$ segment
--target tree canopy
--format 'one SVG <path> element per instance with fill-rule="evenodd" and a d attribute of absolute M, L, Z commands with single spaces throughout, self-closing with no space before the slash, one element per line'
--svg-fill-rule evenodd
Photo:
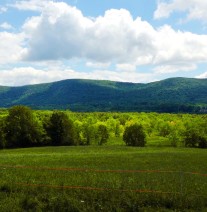
<path fill-rule="evenodd" d="M 46 126 L 46 130 L 51 139 L 51 144 L 54 145 L 74 145 L 75 143 L 75 133 L 73 123 L 67 116 L 65 113 L 56 111 L 57 112 L 53 112 L 52 116 L 50 118 L 48 126 Z"/>
<path fill-rule="evenodd" d="M 28 147 L 37 145 L 41 140 L 41 128 L 39 123 L 32 111 L 29 107 L 23 106 L 15 106 L 10 109 L 9 108 L 9 113 L 7 117 L 6 116 L 5 129 L 5 137 L 7 142 L 7 146 L 10 147 Z"/>
<path fill-rule="evenodd" d="M 146 136 L 142 126 L 143 125 L 136 124 L 126 127 L 125 131 L 123 135 L 123 140 L 125 141 L 126 145 L 131 146 L 137 146 L 144 147 L 146 143 Z"/>
<path fill-rule="evenodd" d="M 207 115 L 183 114 L 169 114 L 147 113 L 116 113 L 108 112 L 80 113 L 76 113 L 69 111 L 56 111 L 34 110 L 24 106 L 15 106 L 7 110 L 8 109 L 0 109 L 0 148 L 9 148 L 54 145 L 54 146 L 67 145 L 101 145 L 105 143 L 114 144 L 120 144 L 124 141 L 127 146 L 145 146 L 147 140 L 149 145 L 160 145 L 177 147 L 181 146 L 201 148 L 207 148 Z"/>

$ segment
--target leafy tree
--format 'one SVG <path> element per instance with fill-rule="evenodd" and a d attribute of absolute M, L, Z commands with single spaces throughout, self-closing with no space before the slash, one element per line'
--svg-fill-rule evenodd
<path fill-rule="evenodd" d="M 8 116 L 6 117 L 5 124 L 5 136 L 7 143 L 8 147 L 24 147 L 37 146 L 41 142 L 42 130 L 40 125 L 37 119 L 30 108 L 25 106 L 15 106 L 11 108 L 10 107 Z"/>
<path fill-rule="evenodd" d="M 83 123 L 82 128 L 83 140 L 83 144 L 86 145 L 90 145 L 95 138 L 96 130 L 94 123 L 93 117 L 91 115 L 90 117 L 86 119 Z"/>
<path fill-rule="evenodd" d="M 65 113 L 61 112 L 53 112 L 53 113 L 50 118 L 48 125 L 47 127 L 46 125 L 46 130 L 51 139 L 51 144 L 56 146 L 63 145 L 75 145 L 76 143 L 76 139 L 75 130 L 73 124 L 73 122 L 69 119 Z"/>
<path fill-rule="evenodd" d="M 182 139 L 183 131 L 184 129 L 182 125 L 179 121 L 175 122 L 171 121 L 169 124 L 170 128 L 170 132 L 168 136 L 167 134 L 167 136 L 170 142 L 171 146 L 176 147 L 182 143 Z"/>
<path fill-rule="evenodd" d="M 207 148 L 207 137 L 200 137 L 198 141 L 198 147 L 201 148 Z"/>
<path fill-rule="evenodd" d="M 206 148 L 207 146 L 207 137 L 204 132 L 203 130 L 204 130 L 198 123 L 194 123 L 193 125 L 188 123 L 186 126 L 186 131 L 184 133 L 184 142 L 186 147 L 193 147 Z"/>
<path fill-rule="evenodd" d="M 4 127 L 5 123 L 5 121 L 1 119 L 0 122 L 0 149 L 1 149 L 5 148 L 6 144 L 5 136 L 4 129 L 5 125 Z"/>
<path fill-rule="evenodd" d="M 159 135 L 165 137 L 166 137 L 170 134 L 171 130 L 171 128 L 169 122 L 165 122 L 162 120 L 161 122 L 160 120 L 159 127 Z"/>
<path fill-rule="evenodd" d="M 107 141 L 109 137 L 109 133 L 106 126 L 102 124 L 98 126 L 98 133 L 100 138 L 98 139 L 100 139 L 98 143 L 100 145 L 101 145 L 107 142 Z"/>
<path fill-rule="evenodd" d="M 172 130 L 168 136 L 168 138 L 170 142 L 171 146 L 176 147 L 177 147 L 180 142 L 181 138 L 178 131 L 176 129 L 172 128 Z"/>
<path fill-rule="evenodd" d="M 123 139 L 126 144 L 126 145 L 131 146 L 137 146 L 144 147 L 146 143 L 146 136 L 143 129 L 142 125 L 137 124 L 133 124 L 133 125 L 126 127 L 126 128 L 123 135 Z"/>
<path fill-rule="evenodd" d="M 84 145 L 84 140 L 82 131 L 83 125 L 83 123 L 77 119 L 73 122 L 73 123 L 75 130 L 77 139 L 77 143 L 80 145 Z"/>
<path fill-rule="evenodd" d="M 193 147 L 206 148 L 207 146 L 207 138 L 203 137 L 205 136 L 199 135 L 194 131 L 191 132 L 187 132 L 184 140 L 185 142 L 185 146 L 188 147 Z"/>
<path fill-rule="evenodd" d="M 44 113 L 43 115 L 42 113 L 41 120 L 43 127 L 43 132 L 41 145 L 44 146 L 52 145 L 51 144 L 51 138 L 48 132 L 48 131 L 50 124 L 50 119 L 51 115 L 46 113 Z"/>
<path fill-rule="evenodd" d="M 117 121 L 115 128 L 115 132 L 114 132 L 116 137 L 120 137 L 121 131 L 120 127 L 120 123 L 118 122 Z"/>

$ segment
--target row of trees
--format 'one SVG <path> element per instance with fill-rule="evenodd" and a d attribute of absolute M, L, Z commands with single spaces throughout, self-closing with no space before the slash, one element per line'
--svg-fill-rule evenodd
<path fill-rule="evenodd" d="M 20 147 L 42 146 L 51 145 L 55 146 L 62 145 L 85 145 L 96 144 L 101 145 L 105 143 L 110 139 L 111 140 L 115 139 L 122 140 L 128 145 L 137 146 L 145 146 L 147 140 L 157 137 L 161 137 L 167 139 L 173 147 L 181 144 L 190 147 L 196 147 L 207 148 L 207 116 L 189 115 L 184 115 L 180 114 L 176 115 L 171 114 L 141 113 L 74 113 L 67 111 L 62 112 L 58 111 L 33 111 L 29 108 L 24 106 L 15 106 L 7 111 L 0 111 L 0 146 L 9 148 Z"/>
<path fill-rule="evenodd" d="M 14 106 L 9 110 L 9 114 L 5 119 L 1 119 L 0 128 L 1 126 L 0 135 L 0 143 L 2 148 L 6 147 L 8 148 L 21 147 L 44 146 L 51 145 L 55 146 L 64 145 L 89 145 L 90 141 L 89 137 L 90 133 L 87 134 L 85 140 L 81 139 L 81 135 L 78 129 L 74 125 L 73 120 L 69 119 L 66 113 L 58 111 L 53 112 L 49 117 L 43 117 L 43 119 L 38 119 L 30 108 L 23 106 Z M 101 145 L 107 142 L 109 135 L 106 125 L 100 124 L 97 129 L 97 134 L 98 144 Z"/>

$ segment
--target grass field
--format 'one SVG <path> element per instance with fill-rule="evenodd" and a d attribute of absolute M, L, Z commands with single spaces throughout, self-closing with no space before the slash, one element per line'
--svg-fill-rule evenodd
<path fill-rule="evenodd" d="M 152 147 L 139 148 L 117 145 L 115 146 L 100 146 L 58 147 L 30 148 L 26 149 L 0 150 L 0 211 L 139 211 L 166 211 L 170 210 L 185 211 L 207 211 L 207 154 L 206 150 L 185 148 L 157 147 Z"/>

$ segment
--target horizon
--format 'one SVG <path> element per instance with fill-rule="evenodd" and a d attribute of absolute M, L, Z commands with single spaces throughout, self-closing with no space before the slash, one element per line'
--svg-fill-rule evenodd
<path fill-rule="evenodd" d="M 127 2 L 124 0 L 104 1 L 92 0 L 2 0 L 0 4 L 0 85 L 14 87 L 18 86 L 39 84 L 71 79 L 109 80 L 119 82 L 148 83 L 176 77 L 207 79 L 207 17 L 206 13 L 207 3 L 196 0 L 190 0 L 187 5 L 185 0 L 153 0 L 149 2 L 133 0 Z"/>
<path fill-rule="evenodd" d="M 1 85 L 0 83 L 0 87 L 17 87 L 32 86 L 46 84 L 56 83 L 58 82 L 74 80 L 77 81 L 79 80 L 84 81 L 84 80 L 87 81 L 103 81 L 119 83 L 123 83 L 140 84 L 148 84 L 156 82 L 159 82 L 167 80 L 178 79 L 186 79 L 203 80 L 207 80 L 207 78 L 199 78 L 183 77 L 170 77 L 172 78 L 167 78 L 160 80 L 153 81 L 144 83 L 140 82 L 136 82 L 122 81 L 107 80 L 103 79 L 89 79 L 81 78 L 83 79 L 79 78 L 65 79 L 55 81 L 47 82 L 32 84 L 26 84 L 13 86 Z"/>

